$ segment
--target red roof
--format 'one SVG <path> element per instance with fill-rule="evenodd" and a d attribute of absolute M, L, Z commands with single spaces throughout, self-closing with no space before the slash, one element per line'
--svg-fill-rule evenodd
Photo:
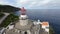
<path fill-rule="evenodd" d="M 25 10 L 23 6 L 21 9 L 21 14 L 24 15 L 26 14 L 26 8 Z"/>
<path fill-rule="evenodd" d="M 25 12 L 26 10 L 26 8 L 25 10 L 23 6 L 21 9 L 22 12 Z"/>
<path fill-rule="evenodd" d="M 47 22 L 42 22 L 42 26 L 48 26 L 50 24 Z"/>

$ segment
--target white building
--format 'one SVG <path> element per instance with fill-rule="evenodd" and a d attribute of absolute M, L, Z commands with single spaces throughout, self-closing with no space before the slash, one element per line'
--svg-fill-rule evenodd
<path fill-rule="evenodd" d="M 41 25 L 42 23 L 42 27 L 47 33 L 48 34 L 49 34 L 49 23 L 47 22 L 42 22 Z"/>

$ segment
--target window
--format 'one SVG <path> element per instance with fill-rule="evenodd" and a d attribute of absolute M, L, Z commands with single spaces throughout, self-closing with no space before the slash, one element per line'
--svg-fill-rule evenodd
<path fill-rule="evenodd" d="M 45 27 L 48 29 L 49 29 L 49 27 Z"/>
<path fill-rule="evenodd" d="M 27 32 L 24 32 L 24 34 L 27 34 Z"/>

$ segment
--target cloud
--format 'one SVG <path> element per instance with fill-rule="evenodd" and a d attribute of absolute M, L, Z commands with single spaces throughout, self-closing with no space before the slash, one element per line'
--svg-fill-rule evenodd
<path fill-rule="evenodd" d="M 28 0 L 15 0 L 16 2 L 16 4 L 20 5 L 24 5 L 28 3 Z"/>
<path fill-rule="evenodd" d="M 26 7 L 24 6 L 32 8 L 33 7 L 37 7 L 43 5 L 44 5 L 50 2 L 50 0 L 15 0 L 17 5 L 21 6 L 22 8 L 22 6 Z"/>
<path fill-rule="evenodd" d="M 31 2 L 31 5 L 30 3 L 29 7 L 33 7 L 37 5 L 37 2 Z"/>
<path fill-rule="evenodd" d="M 8 6 L 9 2 L 2 0 L 0 0 L 0 4 L 5 5 L 7 4 Z"/>
<path fill-rule="evenodd" d="M 0 4 L 3 5 L 10 5 L 14 6 L 14 4 L 7 0 L 0 0 Z"/>
<path fill-rule="evenodd" d="M 47 4 L 52 0 L 43 0 L 45 1 L 40 1 L 38 5 L 43 5 Z"/>
<path fill-rule="evenodd" d="M 16 7 L 20 7 L 33 8 L 38 8 L 36 7 L 41 8 L 46 8 L 49 7 L 47 8 L 53 7 L 54 9 L 54 6 L 58 7 L 56 6 L 60 7 L 60 0 L 0 0 L 0 4 L 7 5 L 11 5 Z"/>
<path fill-rule="evenodd" d="M 48 4 L 51 0 L 44 0 L 42 1 L 36 1 L 38 2 L 35 1 L 30 4 L 30 7 L 37 6 L 37 7 L 40 6 Z"/>

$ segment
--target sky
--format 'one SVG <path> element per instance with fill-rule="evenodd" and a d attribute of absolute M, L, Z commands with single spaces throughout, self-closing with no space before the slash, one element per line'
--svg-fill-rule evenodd
<path fill-rule="evenodd" d="M 27 9 L 60 9 L 60 0 L 0 0 L 0 4 L 5 5 L 9 5 L 21 8 L 21 7 L 25 7 Z"/>

